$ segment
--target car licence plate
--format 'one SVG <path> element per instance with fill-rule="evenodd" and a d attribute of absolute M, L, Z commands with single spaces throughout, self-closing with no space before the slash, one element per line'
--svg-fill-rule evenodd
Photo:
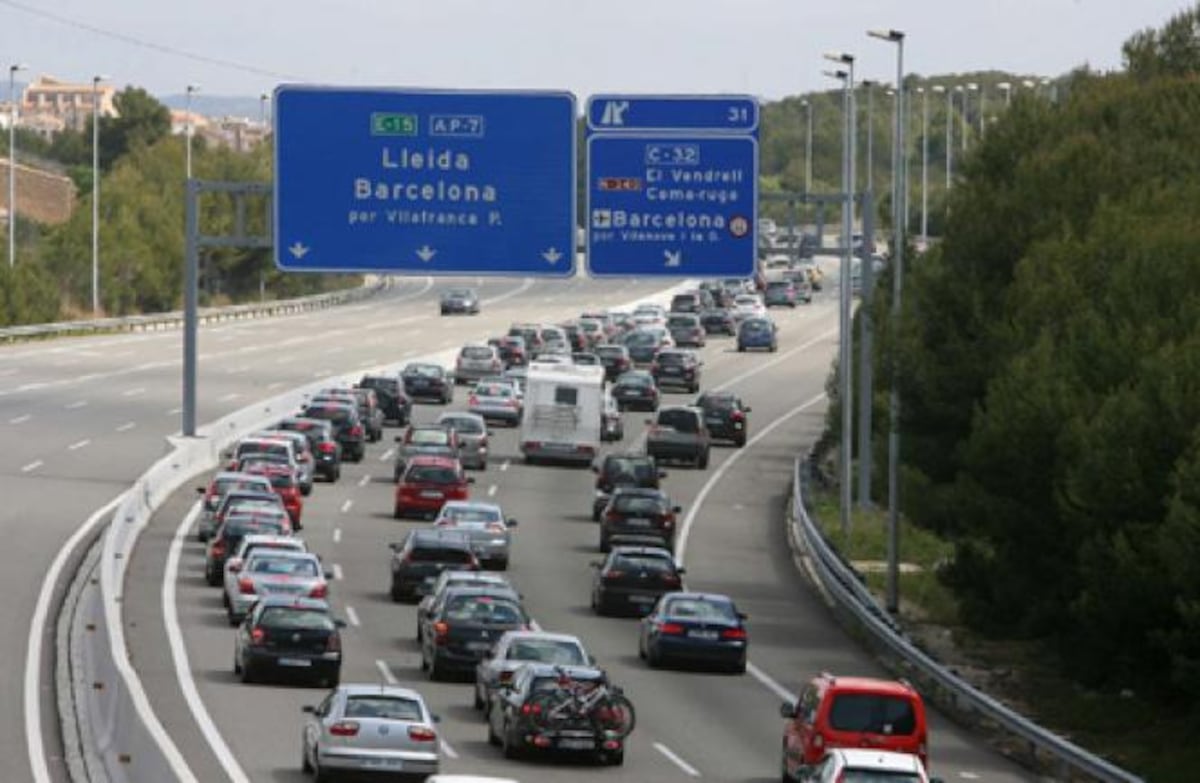
<path fill-rule="evenodd" d="M 629 595 L 629 599 L 632 603 L 643 604 L 652 604 L 657 600 L 656 596 L 648 595 L 635 595 Z"/>
<path fill-rule="evenodd" d="M 431 490 L 425 490 L 420 493 L 420 497 L 426 498 L 430 498 L 437 499 L 443 497 L 443 493 L 439 491 Z"/>
<path fill-rule="evenodd" d="M 644 518 L 628 518 L 625 523 L 632 527 L 649 527 L 651 524 L 651 520 Z"/>
<path fill-rule="evenodd" d="M 281 666 L 305 668 L 311 666 L 312 662 L 308 659 L 286 658 L 279 658 L 277 662 Z"/>
<path fill-rule="evenodd" d="M 490 649 L 492 645 L 490 641 L 477 641 L 475 642 L 469 642 L 465 645 L 467 649 L 473 651 L 485 651 Z"/>
<path fill-rule="evenodd" d="M 691 638 L 706 640 L 716 640 L 718 637 L 718 632 L 713 630 L 690 630 L 686 635 Z"/>
<path fill-rule="evenodd" d="M 401 769 L 403 766 L 403 759 L 381 758 L 370 758 L 364 760 L 364 766 L 374 768 Z"/>
<path fill-rule="evenodd" d="M 592 749 L 595 744 L 593 741 L 585 739 L 578 739 L 564 738 L 558 740 L 557 745 L 560 749 L 588 750 Z"/>

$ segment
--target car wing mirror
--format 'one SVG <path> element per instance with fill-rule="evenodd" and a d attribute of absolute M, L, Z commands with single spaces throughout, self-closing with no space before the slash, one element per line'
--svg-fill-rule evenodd
<path fill-rule="evenodd" d="M 471 484 L 472 484 L 476 483 L 474 478 L 473 476 L 470 476 L 466 477 L 466 483 Z"/>
<path fill-rule="evenodd" d="M 442 718 L 439 714 L 431 714 L 430 717 L 432 722 L 436 724 L 441 722 Z"/>
<path fill-rule="evenodd" d="M 205 494 L 207 490 L 206 487 L 196 487 L 196 490 L 197 494 L 201 494 L 201 495 Z"/>
<path fill-rule="evenodd" d="M 672 511 L 675 513 L 681 513 L 682 511 L 682 506 L 677 505 L 672 507 Z"/>
<path fill-rule="evenodd" d="M 302 713 L 311 714 L 316 714 L 316 707 L 313 705 L 304 705 L 300 708 Z"/>
<path fill-rule="evenodd" d="M 394 543 L 395 542 L 387 544 L 389 549 L 394 552 L 398 552 L 400 549 L 400 544 Z"/>
<path fill-rule="evenodd" d="M 340 628 L 338 629 L 347 627 L 347 624 L 345 620 L 339 618 L 334 620 L 335 627 Z"/>
<path fill-rule="evenodd" d="M 752 409 L 750 406 L 746 406 L 742 408 L 743 412 L 748 413 L 752 411 Z"/>
<path fill-rule="evenodd" d="M 599 561 L 593 561 L 589 563 L 589 567 L 596 569 L 603 567 L 603 563 Z"/>
<path fill-rule="evenodd" d="M 324 571 L 323 574 L 324 579 L 329 580 L 333 580 L 334 576 L 333 572 L 329 571 Z"/>
<path fill-rule="evenodd" d="M 403 436 L 394 436 L 393 441 L 397 443 L 399 443 L 403 442 Z"/>
<path fill-rule="evenodd" d="M 678 567 L 677 569 L 676 567 L 676 572 L 681 575 L 686 573 L 686 568 L 682 567 Z"/>
<path fill-rule="evenodd" d="M 749 619 L 749 615 L 743 612 L 738 612 L 737 615 L 738 619 L 745 621 Z"/>
<path fill-rule="evenodd" d="M 667 471 L 663 470 L 659 470 L 657 476 L 658 474 L 658 478 L 663 479 L 667 478 L 668 475 Z"/>
<path fill-rule="evenodd" d="M 783 702 L 780 707 L 779 712 L 780 716 L 786 719 L 793 719 L 796 717 L 797 711 L 796 705 L 790 702 Z"/>
<path fill-rule="evenodd" d="M 518 520 L 511 518 L 506 521 L 507 528 L 517 527 L 519 524 Z"/>

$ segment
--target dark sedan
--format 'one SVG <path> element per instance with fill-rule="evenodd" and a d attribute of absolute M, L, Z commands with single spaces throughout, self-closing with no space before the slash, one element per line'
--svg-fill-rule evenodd
<path fill-rule="evenodd" d="M 725 309 L 711 309 L 703 312 L 700 317 L 702 326 L 708 334 L 720 334 L 732 336 L 736 335 L 736 322 L 731 312 Z"/>
<path fill-rule="evenodd" d="M 738 447 L 745 446 L 748 434 L 748 414 L 752 411 L 735 393 L 724 391 L 703 393 L 696 401 L 695 407 L 702 409 L 705 425 L 712 439 L 730 440 Z"/>
<path fill-rule="evenodd" d="M 605 370 L 607 380 L 614 381 L 623 373 L 632 368 L 632 361 L 628 349 L 622 345 L 605 344 L 596 346 L 594 350 Z"/>
<path fill-rule="evenodd" d="M 724 595 L 699 593 L 675 592 L 663 596 L 653 611 L 641 620 L 638 653 L 653 668 L 677 662 L 708 664 L 738 673 L 746 671 L 748 636 L 744 621 L 748 618 L 737 610 L 732 600 Z"/>
<path fill-rule="evenodd" d="M 394 421 L 397 425 L 403 426 L 409 423 L 412 405 L 411 400 L 405 392 L 404 385 L 400 378 L 394 375 L 367 375 L 362 378 L 358 384 L 361 388 L 374 390 L 381 409 L 386 419 Z"/>
<path fill-rule="evenodd" d="M 621 542 L 659 545 L 673 551 L 677 527 L 676 516 L 682 509 L 673 503 L 665 493 L 657 489 L 626 487 L 619 487 L 614 491 L 601 517 L 599 544 L 600 551 L 606 553 L 610 551 L 613 544 Z"/>
<path fill-rule="evenodd" d="M 312 680 L 327 688 L 337 687 L 340 677 L 342 650 L 340 632 L 343 623 L 333 618 L 327 603 L 321 600 L 288 596 L 263 596 L 255 604 L 238 629 L 235 639 L 234 671 L 246 684 L 271 675 L 293 674 Z"/>
<path fill-rule="evenodd" d="M 454 381 L 444 367 L 435 364 L 421 363 L 411 363 L 406 366 L 401 375 L 405 392 L 412 398 L 434 399 L 444 404 L 448 404 L 453 401 L 454 389 Z"/>
<path fill-rule="evenodd" d="M 671 552 L 659 547 L 615 546 L 604 561 L 592 563 L 595 573 L 592 590 L 591 605 L 596 614 L 606 615 L 624 611 L 640 615 L 649 613 L 663 594 L 683 590 L 682 576 L 685 570 L 677 565 Z"/>
<path fill-rule="evenodd" d="M 692 393 L 699 391 L 701 378 L 701 367 L 703 363 L 692 350 L 664 349 L 658 353 L 650 367 L 650 372 L 654 376 L 656 384 L 661 390 L 670 387 L 681 387 Z"/>
<path fill-rule="evenodd" d="M 337 403 L 331 402 L 311 405 L 304 409 L 300 415 L 305 418 L 323 419 L 332 422 L 334 430 L 334 435 L 341 447 L 343 459 L 359 463 L 365 454 L 366 429 L 361 420 L 355 403 Z"/>
<path fill-rule="evenodd" d="M 445 315 L 457 313 L 477 315 L 480 311 L 480 301 L 477 293 L 474 289 L 466 288 L 453 288 L 443 293 L 440 298 L 440 314 Z"/>
<path fill-rule="evenodd" d="M 639 409 L 651 411 L 657 411 L 659 403 L 659 393 L 654 376 L 648 372 L 639 370 L 634 370 L 622 374 L 611 389 L 612 396 L 620 410 Z"/>
<path fill-rule="evenodd" d="M 431 680 L 437 680 L 452 674 L 474 674 L 476 667 L 497 640 L 507 631 L 529 628 L 531 622 L 523 607 L 513 596 L 511 590 L 482 587 L 456 589 L 449 593 L 441 606 L 435 608 L 432 614 L 424 621 L 421 644 L 422 669 L 427 671 Z"/>

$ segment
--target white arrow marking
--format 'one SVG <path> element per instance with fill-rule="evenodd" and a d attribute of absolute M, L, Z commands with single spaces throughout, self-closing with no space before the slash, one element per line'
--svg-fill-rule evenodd
<path fill-rule="evenodd" d="M 420 260 L 427 263 L 436 255 L 436 250 L 425 244 L 415 252 Z"/>
<path fill-rule="evenodd" d="M 542 257 L 549 263 L 553 264 L 562 258 L 562 255 L 556 248 L 552 247 L 542 253 Z"/>
<path fill-rule="evenodd" d="M 678 267 L 681 265 L 682 257 L 682 251 L 674 251 L 664 250 L 665 266 L 668 267 Z"/>
<path fill-rule="evenodd" d="M 299 241 L 296 241 L 293 245 L 288 248 L 289 252 L 298 260 L 303 258 L 308 253 L 310 249 Z"/>

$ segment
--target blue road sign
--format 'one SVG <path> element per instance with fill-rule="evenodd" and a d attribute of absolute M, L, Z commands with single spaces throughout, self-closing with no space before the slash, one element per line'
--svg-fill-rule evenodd
<path fill-rule="evenodd" d="M 752 96 L 668 96 L 598 95 L 589 99 L 587 106 L 588 128 L 594 132 L 618 132 L 622 131 L 645 132 L 691 132 L 695 131 L 745 133 L 756 133 L 759 122 L 759 105 Z"/>
<path fill-rule="evenodd" d="M 705 136 L 594 134 L 588 140 L 588 269 L 595 276 L 749 277 L 754 272 L 757 252 L 758 142 L 752 135 Z"/>
<path fill-rule="evenodd" d="M 575 98 L 569 93 L 346 89 L 284 85 L 275 90 L 275 254 L 277 266 L 287 271 L 364 272 L 439 274 L 568 276 L 574 274 L 576 230 L 575 149 L 576 127 Z"/>

